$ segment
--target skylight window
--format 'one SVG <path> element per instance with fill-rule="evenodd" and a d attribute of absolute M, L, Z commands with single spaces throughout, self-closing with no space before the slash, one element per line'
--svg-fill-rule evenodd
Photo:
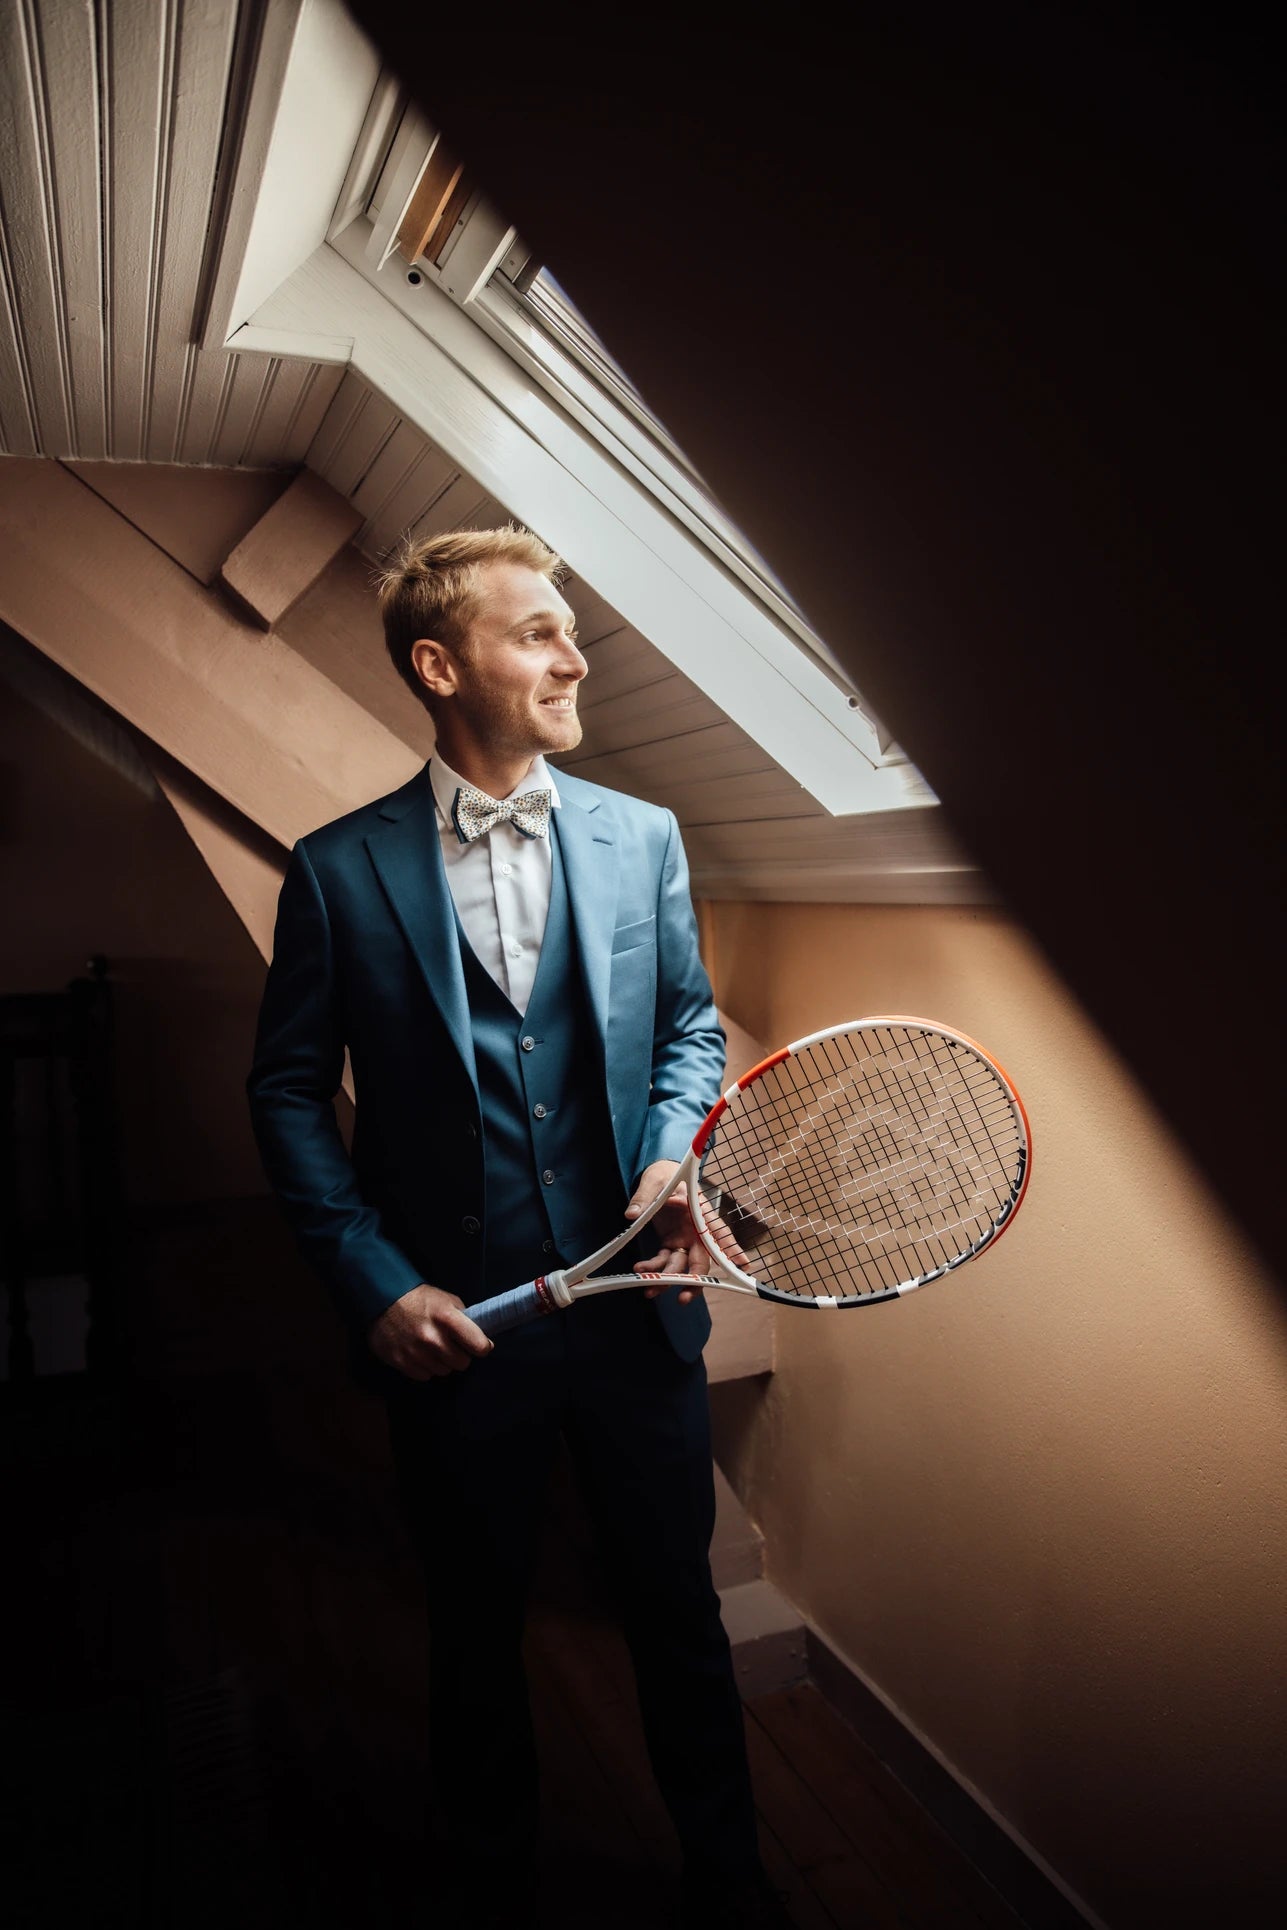
<path fill-rule="evenodd" d="M 356 197 L 371 224 L 363 250 L 366 272 L 378 277 L 394 257 L 438 288 L 501 348 L 759 603 L 769 617 L 867 720 L 872 757 L 885 764 L 907 761 L 853 685 L 851 675 L 811 626 L 781 581 L 742 533 L 547 265 L 539 260 L 483 194 L 440 134 L 403 92 L 378 89 L 360 148 L 367 157 L 369 191 Z"/>

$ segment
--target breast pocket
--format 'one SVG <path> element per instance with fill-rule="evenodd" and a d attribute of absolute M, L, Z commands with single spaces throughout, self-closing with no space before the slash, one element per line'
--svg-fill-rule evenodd
<path fill-rule="evenodd" d="M 613 958 L 644 946 L 652 947 L 655 943 L 656 916 L 650 916 L 642 920 L 619 927 L 613 933 L 612 952 Z"/>

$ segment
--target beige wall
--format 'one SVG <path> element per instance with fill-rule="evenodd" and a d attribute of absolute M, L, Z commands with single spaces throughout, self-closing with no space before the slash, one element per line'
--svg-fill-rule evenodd
<path fill-rule="evenodd" d="M 995 910 L 714 905 L 706 925 L 720 1005 L 773 1046 L 843 1019 L 892 1010 L 938 1018 L 986 1043 L 1022 1090 L 1033 1123 L 1034 1175 L 1022 1213 L 996 1249 L 952 1278 L 896 1305 L 842 1317 L 778 1316 L 778 1374 L 757 1397 L 732 1389 L 718 1416 L 725 1464 L 767 1537 L 772 1574 L 825 1636 L 1096 1914 L 1113 1926 L 1268 1921 L 1270 1895 L 1287 1900 L 1287 1625 L 1287 1297 L 1260 1270 L 1149 1104 L 1021 932 Z M 1226 1042 L 1202 1026 L 1175 1048 L 1210 1054 Z"/>
<path fill-rule="evenodd" d="M 261 958 L 163 796 L 149 796 L 0 682 L 0 992 L 60 990 L 94 952 L 108 956 L 115 993 L 118 1092 L 127 1193 L 134 1206 L 227 1198 L 265 1192 L 243 1092 L 264 968 Z"/>

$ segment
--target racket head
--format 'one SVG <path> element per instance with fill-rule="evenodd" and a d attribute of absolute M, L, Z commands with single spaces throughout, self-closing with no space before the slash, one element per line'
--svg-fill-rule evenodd
<path fill-rule="evenodd" d="M 984 1251 L 1011 1224 L 1025 1195 L 1031 1174 L 1031 1131 L 1022 1099 L 1001 1066 L 975 1040 L 930 1020 L 889 1014 L 850 1022 L 796 1041 L 744 1074 L 712 1110 L 693 1144 L 701 1163 L 688 1179 L 693 1215 L 719 1272 L 771 1299 L 796 1305 L 849 1308 L 889 1301 L 944 1276 Z"/>

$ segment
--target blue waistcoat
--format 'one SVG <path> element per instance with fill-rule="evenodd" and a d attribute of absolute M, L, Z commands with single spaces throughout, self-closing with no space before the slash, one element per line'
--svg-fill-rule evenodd
<path fill-rule="evenodd" d="M 526 1013 L 522 1016 L 476 957 L 457 916 L 456 924 L 468 998 L 482 1116 L 485 1181 L 485 1231 L 484 1296 L 579 1259 L 620 1231 L 626 1198 L 615 1152 L 608 1101 L 571 918 L 556 823 L 552 823 L 551 899 L 536 977 Z"/>

